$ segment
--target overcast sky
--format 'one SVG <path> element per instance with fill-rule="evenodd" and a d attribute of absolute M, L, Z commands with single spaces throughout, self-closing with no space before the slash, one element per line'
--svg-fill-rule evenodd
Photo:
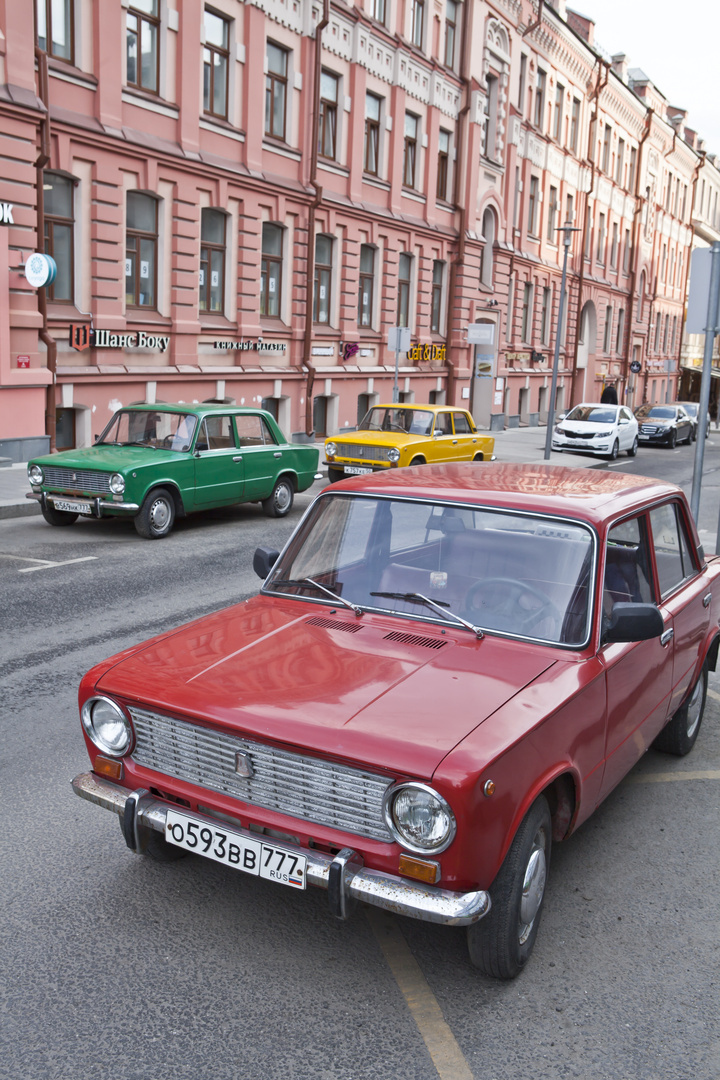
<path fill-rule="evenodd" d="M 567 5 L 595 21 L 595 43 L 610 54 L 627 53 L 631 67 L 641 68 L 671 104 L 688 110 L 688 125 L 704 138 L 706 150 L 720 154 L 720 0 L 656 0 L 652 3 L 641 0 L 580 0 Z"/>

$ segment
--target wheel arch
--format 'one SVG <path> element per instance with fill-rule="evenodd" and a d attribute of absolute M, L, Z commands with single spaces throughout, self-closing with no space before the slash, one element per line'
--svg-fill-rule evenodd
<path fill-rule="evenodd" d="M 166 490 L 173 498 L 175 505 L 175 514 L 176 518 L 185 517 L 186 513 L 181 493 L 176 481 L 168 479 L 166 480 L 156 479 L 149 484 L 140 501 L 141 506 L 152 492 L 161 488 Z"/>
<path fill-rule="evenodd" d="M 709 670 L 716 671 L 717 669 L 718 654 L 720 649 L 720 632 L 716 632 L 705 654 L 705 662 L 707 662 Z"/>

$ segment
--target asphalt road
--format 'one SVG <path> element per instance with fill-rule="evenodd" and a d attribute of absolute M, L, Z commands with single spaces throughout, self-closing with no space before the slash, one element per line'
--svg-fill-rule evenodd
<path fill-rule="evenodd" d="M 545 915 L 532 961 L 517 981 L 504 985 L 477 976 L 467 960 L 463 932 L 360 911 L 344 925 L 329 917 L 324 892 L 296 893 L 194 857 L 164 866 L 127 852 L 115 817 L 73 796 L 69 780 L 88 766 L 75 702 L 79 678 L 95 661 L 157 632 L 252 595 L 259 586 L 250 565 L 258 543 L 283 544 L 311 496 L 299 496 L 290 519 L 270 522 L 255 506 L 218 511 L 179 523 L 170 538 L 158 543 L 142 541 L 129 523 L 87 521 L 68 529 L 51 529 L 39 517 L 0 521 L 2 736 L 0 763 L 3 834 L 0 891 L 0 1077 L 15 1080 L 167 1080 L 376 1080 L 514 1080 L 527 1077 L 623 1080 L 715 1080 L 720 1075 L 718 870 L 720 781 L 720 674 L 711 675 L 711 693 L 699 741 L 690 757 L 677 761 L 651 751 L 579 832 L 554 850 Z M 692 449 L 646 450 L 611 467 L 692 483 Z M 720 438 L 708 445 L 700 524 L 708 550 L 714 550 L 720 483 Z"/>

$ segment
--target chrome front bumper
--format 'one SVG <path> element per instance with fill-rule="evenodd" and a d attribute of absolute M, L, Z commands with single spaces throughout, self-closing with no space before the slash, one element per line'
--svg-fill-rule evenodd
<path fill-rule="evenodd" d="M 319 851 L 296 846 L 283 840 L 282 847 L 307 859 L 306 879 L 309 884 L 328 890 L 331 912 L 340 919 L 347 918 L 349 902 L 357 900 L 402 915 L 433 923 L 456 926 L 471 925 L 490 911 L 490 894 L 481 890 L 464 893 L 457 893 L 365 868 L 361 856 L 351 849 L 344 849 L 334 857 Z M 71 784 L 77 795 L 117 814 L 121 819 L 128 846 L 138 850 L 141 845 L 141 829 L 151 829 L 164 834 L 167 810 L 173 807 L 148 793 L 132 792 L 90 773 L 78 775 Z M 259 839 L 255 833 L 230 825 L 223 818 L 222 827 L 226 832 L 253 840 Z M 218 824 L 213 818 L 207 817 L 208 824 Z M 193 817 L 203 818 L 202 814 L 192 811 Z"/>
<path fill-rule="evenodd" d="M 52 503 L 56 498 L 62 501 L 74 500 L 90 503 L 92 511 L 92 516 L 99 518 L 105 514 L 111 514 L 115 512 L 136 514 L 140 508 L 139 504 L 122 502 L 107 502 L 97 497 L 90 498 L 85 496 L 64 495 L 59 493 L 34 492 L 26 493 L 26 498 L 38 501 L 44 507 L 48 502 Z"/>

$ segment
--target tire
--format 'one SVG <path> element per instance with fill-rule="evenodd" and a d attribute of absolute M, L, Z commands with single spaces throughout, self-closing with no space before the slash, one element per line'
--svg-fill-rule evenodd
<path fill-rule="evenodd" d="M 157 488 L 149 492 L 134 520 L 136 531 L 143 538 L 152 540 L 166 537 L 172 530 L 175 518 L 175 503 L 172 495 L 167 489 Z"/>
<path fill-rule="evenodd" d="M 168 863 L 176 861 L 185 857 L 188 853 L 183 849 L 168 843 L 160 833 L 153 831 L 148 841 L 143 853 L 148 856 L 154 861 L 162 863 Z"/>
<path fill-rule="evenodd" d="M 659 751 L 677 756 L 685 756 L 693 748 L 699 732 L 703 717 L 707 694 L 708 672 L 707 663 L 704 663 L 699 676 L 684 704 L 678 709 L 669 722 L 656 738 L 652 746 Z"/>
<path fill-rule="evenodd" d="M 694 440 L 693 437 L 693 429 L 691 428 L 686 439 L 684 440 L 686 445 L 691 445 Z"/>
<path fill-rule="evenodd" d="M 474 456 L 473 461 L 476 463 L 480 463 L 484 462 L 484 454 L 481 453 Z"/>
<path fill-rule="evenodd" d="M 344 470 L 335 468 L 328 466 L 328 477 L 329 483 L 336 483 L 344 478 Z"/>
<path fill-rule="evenodd" d="M 292 508 L 294 497 L 294 488 L 292 482 L 288 477 L 285 476 L 278 479 L 269 498 L 262 501 L 262 506 L 264 513 L 268 516 L 277 518 L 286 516 Z"/>
<path fill-rule="evenodd" d="M 58 510 L 48 504 L 43 507 L 41 503 L 41 512 L 46 522 L 54 526 L 68 526 L 75 523 L 79 515 L 76 513 Z"/>
<path fill-rule="evenodd" d="M 552 826 L 549 808 L 544 796 L 540 796 L 531 807 L 520 826 L 490 891 L 492 906 L 488 915 L 467 929 L 467 942 L 471 963 L 485 974 L 498 979 L 510 979 L 516 977 L 528 961 L 533 949 L 541 917 L 551 853 Z"/>
<path fill-rule="evenodd" d="M 639 443 L 637 435 L 634 439 L 631 449 L 630 447 L 626 452 L 629 458 L 635 457 L 637 453 Z"/>
<path fill-rule="evenodd" d="M 607 457 L 611 460 L 616 460 L 618 456 L 619 452 L 619 441 L 617 438 L 614 443 L 610 453 Z"/>
<path fill-rule="evenodd" d="M 668 447 L 672 450 L 675 449 L 677 441 L 677 434 L 674 429 L 671 433 L 668 443 Z"/>
<path fill-rule="evenodd" d="M 410 467 L 414 466 L 418 466 L 425 465 L 426 463 L 425 459 L 421 457 L 417 457 L 412 459 L 410 463 Z"/>

